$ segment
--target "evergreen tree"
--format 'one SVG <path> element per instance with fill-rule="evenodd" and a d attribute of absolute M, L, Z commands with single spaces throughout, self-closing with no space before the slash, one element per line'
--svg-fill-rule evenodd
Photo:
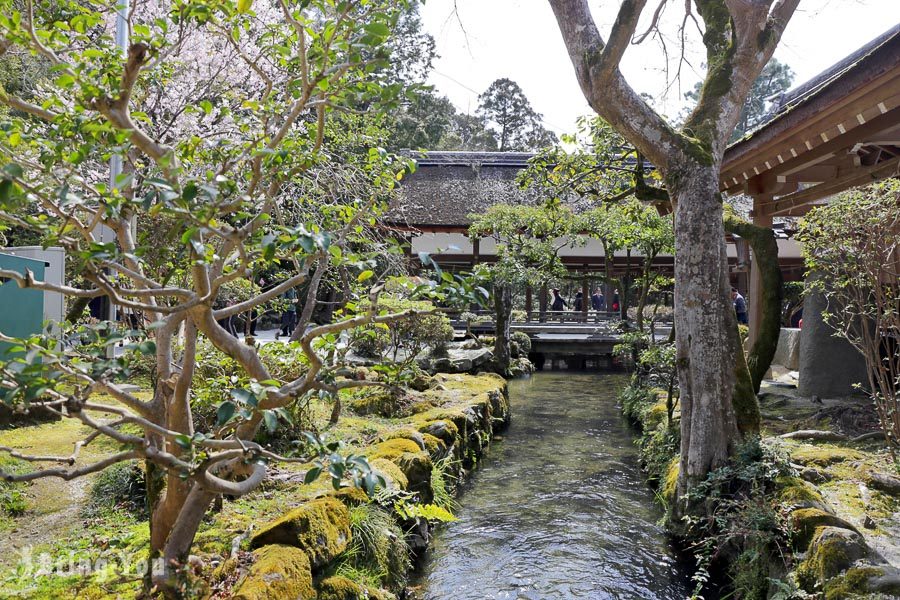
<path fill-rule="evenodd" d="M 498 142 L 498 150 L 503 151 L 520 151 L 533 150 L 553 144 L 557 141 L 556 136 L 541 125 L 542 115 L 534 110 L 521 88 L 516 82 L 506 78 L 502 78 L 494 81 L 484 93 L 479 96 L 479 106 L 476 114 L 492 129 Z"/>

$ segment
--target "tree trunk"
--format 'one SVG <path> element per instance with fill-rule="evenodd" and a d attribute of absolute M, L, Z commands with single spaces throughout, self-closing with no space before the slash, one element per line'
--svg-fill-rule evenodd
<path fill-rule="evenodd" d="M 676 201 L 675 324 L 681 409 L 681 453 L 678 491 L 680 496 L 707 476 L 709 472 L 724 465 L 743 436 L 738 424 L 738 407 L 744 419 L 758 409 L 754 400 L 747 407 L 745 393 L 738 393 L 740 407 L 735 406 L 735 374 L 740 371 L 736 355 L 739 343 L 735 313 L 730 298 L 721 196 L 718 192 L 719 164 L 705 165 L 688 160 L 667 179 L 668 189 Z M 691 511 L 691 507 L 683 505 L 676 512 Z"/>
<path fill-rule="evenodd" d="M 509 345 L 510 333 L 510 325 L 512 306 L 512 291 L 510 285 L 497 285 L 494 290 L 495 326 L 494 360 L 498 371 L 504 375 L 509 371 L 510 363 L 510 349 Z"/>
<path fill-rule="evenodd" d="M 757 226 L 735 218 L 730 218 L 725 220 L 725 226 L 728 231 L 739 235 L 748 241 L 753 253 L 752 269 L 759 269 L 762 285 L 760 320 L 757 338 L 754 342 L 747 357 L 747 363 L 750 373 L 754 394 L 759 392 L 761 382 L 769 368 L 776 352 L 781 326 L 781 315 L 783 295 L 783 279 L 778 260 L 778 245 L 771 228 Z"/>
<path fill-rule="evenodd" d="M 643 332 L 644 318 L 643 313 L 647 300 L 649 292 L 650 284 L 649 274 L 653 257 L 645 257 L 645 262 L 643 267 L 640 294 L 636 314 L 636 325 L 639 332 Z"/>

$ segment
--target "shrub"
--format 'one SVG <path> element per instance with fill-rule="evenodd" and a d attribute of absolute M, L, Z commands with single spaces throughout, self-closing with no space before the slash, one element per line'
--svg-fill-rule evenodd
<path fill-rule="evenodd" d="M 147 511 L 146 502 L 146 495 L 145 472 L 138 461 L 126 461 L 112 466 L 102 471 L 97 477 L 89 493 L 89 499 L 84 511 L 87 516 L 93 516 L 101 513 L 105 509 L 112 509 L 119 508 L 145 516 Z"/>
<path fill-rule="evenodd" d="M 527 321 L 527 311 L 523 310 L 516 309 L 511 311 L 511 321 L 521 323 Z"/>
<path fill-rule="evenodd" d="M 527 357 L 531 350 L 531 346 L 532 346 L 530 338 L 525 332 L 519 331 L 513 331 L 510 336 L 510 350 L 512 358 Z"/>
<path fill-rule="evenodd" d="M 389 325 L 376 324 L 354 331 L 351 336 L 351 345 L 360 355 L 378 359 L 387 357 L 396 361 L 402 348 L 406 353 L 408 359 L 416 356 L 427 346 L 440 348 L 453 339 L 453 329 L 448 317 L 440 312 L 431 314 L 413 315 Z M 399 298 L 382 297 L 377 304 L 382 311 L 395 313 L 410 310 L 423 311 L 433 310 L 434 306 L 428 301 L 415 301 Z M 366 310 L 364 302 L 359 309 Z"/>
<path fill-rule="evenodd" d="M 4 481 L 0 481 L 0 516 L 14 517 L 22 515 L 27 508 L 27 499 L 24 490 L 26 485 L 19 483 L 12 483 Z M 0 457 L 0 467 L 4 472 L 13 473 L 20 473 L 28 470 L 26 465 L 21 461 L 6 457 Z"/>
<path fill-rule="evenodd" d="M 192 416 L 196 431 L 208 431 L 217 428 L 217 409 L 223 401 L 231 399 L 231 391 L 236 388 L 247 388 L 251 383 L 244 370 L 240 368 L 234 360 L 217 352 L 209 342 L 203 341 L 197 345 L 197 365 L 193 379 Z M 299 347 L 299 342 L 286 344 L 276 343 L 264 344 L 258 350 L 260 358 L 272 376 L 283 382 L 298 378 L 307 370 L 308 364 Z M 282 441 L 288 443 L 298 437 L 308 416 L 306 412 L 307 404 L 302 402 L 292 404 L 283 414 L 290 419 L 291 423 L 282 423 L 273 434 L 263 430 L 259 434 L 260 440 L 280 445 Z"/>

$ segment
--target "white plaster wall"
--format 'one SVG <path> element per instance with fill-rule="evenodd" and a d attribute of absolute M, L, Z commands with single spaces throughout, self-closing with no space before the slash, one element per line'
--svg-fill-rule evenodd
<path fill-rule="evenodd" d="M 435 253 L 460 254 L 471 254 L 473 249 L 468 237 L 463 234 L 457 233 L 426 233 L 413 238 L 412 243 L 412 249 L 414 253 L 422 252 Z"/>

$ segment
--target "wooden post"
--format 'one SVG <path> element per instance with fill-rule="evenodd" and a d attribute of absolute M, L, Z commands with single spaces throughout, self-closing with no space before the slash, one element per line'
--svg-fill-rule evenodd
<path fill-rule="evenodd" d="M 585 266 L 585 270 L 582 277 L 582 311 L 581 320 L 586 323 L 588 319 L 588 314 L 590 306 L 589 284 L 588 277 L 587 266 Z"/>
<path fill-rule="evenodd" d="M 541 285 L 539 293 L 539 322 L 546 322 L 546 315 L 548 308 L 548 288 L 546 283 Z"/>
<path fill-rule="evenodd" d="M 533 293 L 531 285 L 526 285 L 525 292 L 525 302 L 526 322 L 531 322 L 531 315 L 533 308 Z"/>
<path fill-rule="evenodd" d="M 749 328 L 748 347 L 752 347 L 758 335 L 762 316 L 762 281 L 759 270 L 755 264 L 755 258 L 752 258 L 750 266 L 748 308 Z M 752 223 L 757 226 L 771 228 L 773 223 L 773 217 L 762 213 L 760 204 L 772 198 L 769 197 L 757 197 L 753 198 L 754 206 L 752 217 Z"/>

